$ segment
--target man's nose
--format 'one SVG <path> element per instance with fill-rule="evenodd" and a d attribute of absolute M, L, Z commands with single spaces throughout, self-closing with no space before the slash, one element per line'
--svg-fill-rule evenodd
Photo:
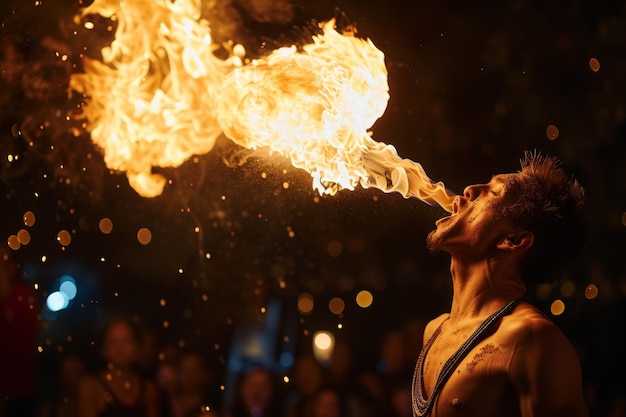
<path fill-rule="evenodd" d="M 478 195 L 479 194 L 477 185 L 470 185 L 472 186 L 468 186 L 464 189 L 463 194 L 466 199 L 470 201 L 474 200 Z"/>

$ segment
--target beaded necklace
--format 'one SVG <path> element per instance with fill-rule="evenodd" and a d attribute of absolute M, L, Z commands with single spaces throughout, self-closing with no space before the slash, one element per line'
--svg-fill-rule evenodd
<path fill-rule="evenodd" d="M 443 321 L 438 327 L 421 351 L 417 361 L 413 379 L 412 394 L 413 415 L 420 417 L 430 414 L 435 401 L 452 373 L 462 360 L 484 334 L 491 325 L 500 318 L 508 313 L 521 299 L 515 299 L 510 302 L 487 318 L 461 346 L 445 363 L 438 376 L 432 393 L 428 399 L 424 399 L 423 372 L 423 368 L 425 356 L 436 339 L 439 335 L 443 325 Z"/>

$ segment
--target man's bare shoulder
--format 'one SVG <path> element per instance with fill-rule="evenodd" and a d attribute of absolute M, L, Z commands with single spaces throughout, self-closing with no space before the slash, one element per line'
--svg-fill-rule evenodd
<path fill-rule="evenodd" d="M 438 327 L 449 317 L 449 313 L 444 313 L 428 322 L 424 329 L 424 342 L 427 342 L 432 336 Z"/>
<path fill-rule="evenodd" d="M 536 307 L 529 303 L 520 303 L 509 316 L 505 317 L 501 324 L 500 333 L 505 337 L 509 337 L 515 340 L 518 350 L 525 349 L 539 342 L 546 350 L 555 349 L 560 349 L 565 345 L 569 345 L 569 341 L 559 327 L 548 317 Z"/>
<path fill-rule="evenodd" d="M 523 304 L 510 315 L 507 320 L 502 322 L 502 334 L 508 334 L 513 348 L 508 373 L 511 382 L 518 394 L 523 415 L 547 415 L 588 416 L 582 392 L 582 384 L 580 362 L 577 352 L 567 337 L 553 321 L 529 304 Z"/>

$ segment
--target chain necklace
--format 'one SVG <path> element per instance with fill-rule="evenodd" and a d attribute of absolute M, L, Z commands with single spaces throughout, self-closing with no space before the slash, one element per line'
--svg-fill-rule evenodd
<path fill-rule="evenodd" d="M 413 377 L 412 396 L 413 414 L 418 417 L 427 416 L 432 410 L 434 403 L 453 371 L 484 334 L 489 327 L 496 321 L 509 312 L 521 299 L 515 299 L 510 302 L 487 318 L 461 346 L 446 362 L 442 368 L 438 376 L 432 393 L 428 399 L 424 399 L 423 372 L 424 359 L 430 348 L 441 332 L 442 327 L 445 320 L 438 327 L 421 351 L 417 361 Z"/>

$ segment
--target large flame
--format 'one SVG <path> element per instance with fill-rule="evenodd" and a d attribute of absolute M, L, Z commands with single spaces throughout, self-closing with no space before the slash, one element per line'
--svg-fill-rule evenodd
<path fill-rule="evenodd" d="M 83 110 L 83 116 L 87 119 L 92 140 L 103 149 L 106 164 L 109 168 L 126 172 L 131 185 L 139 194 L 149 197 L 161 194 L 166 181 L 161 175 L 151 175 L 152 167 L 177 167 L 193 155 L 210 152 L 222 131 L 217 121 L 215 97 L 213 93 L 222 83 L 224 78 L 241 60 L 235 53 L 226 59 L 216 58 L 208 21 L 200 19 L 200 1 L 188 0 L 153 0 L 147 1 L 97 0 L 82 11 L 84 16 L 99 14 L 117 21 L 115 39 L 110 46 L 102 49 L 102 61 L 84 58 L 85 73 L 72 75 L 70 88 L 86 95 L 90 100 Z"/>
<path fill-rule="evenodd" d="M 406 197 L 412 196 L 450 211 L 453 196 L 442 184 L 431 181 L 419 163 L 398 157 L 395 147 L 373 140 L 368 131 L 384 113 L 389 97 L 384 55 L 371 41 L 358 38 L 350 32 L 339 33 L 331 20 L 321 25 L 322 33 L 313 37 L 313 41 L 299 49 L 294 46 L 276 49 L 264 58 L 244 62 L 243 47 L 234 46 L 228 58 L 216 58 L 208 22 L 200 17 L 200 0 L 154 0 L 147 2 L 115 0 L 97 0 L 83 12 L 117 18 L 118 24 L 115 39 L 111 46 L 103 50 L 103 62 L 85 59 L 85 73 L 73 75 L 70 87 L 88 96 L 90 101 L 84 108 L 92 138 L 104 151 L 105 161 L 110 168 L 126 172 L 133 188 L 143 196 L 160 195 L 166 179 L 151 173 L 152 167 L 179 166 L 192 155 L 209 152 L 222 133 L 239 145 L 249 149 L 265 148 L 288 158 L 294 166 L 306 170 L 312 175 L 314 188 L 321 194 L 335 194 L 338 190 L 372 186 L 388 192 L 399 192 Z"/>

